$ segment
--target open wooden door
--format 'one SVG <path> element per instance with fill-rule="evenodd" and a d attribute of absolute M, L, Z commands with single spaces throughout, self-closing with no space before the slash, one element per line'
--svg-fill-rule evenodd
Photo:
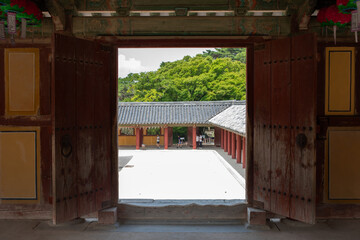
<path fill-rule="evenodd" d="M 110 72 L 111 57 L 113 49 L 104 47 L 98 43 L 67 36 L 55 34 L 53 40 L 53 67 L 52 100 L 53 138 L 53 204 L 54 208 L 53 219 L 55 224 L 61 223 L 94 212 L 111 205 L 111 122 L 110 85 L 111 77 Z"/>
<path fill-rule="evenodd" d="M 315 157 L 316 97 L 316 39 L 314 34 L 309 34 L 290 38 L 269 41 L 255 46 L 254 57 L 255 63 L 254 68 L 254 205 L 283 216 L 309 223 L 315 223 L 315 200 L 316 192 L 315 165 L 316 161 Z"/>

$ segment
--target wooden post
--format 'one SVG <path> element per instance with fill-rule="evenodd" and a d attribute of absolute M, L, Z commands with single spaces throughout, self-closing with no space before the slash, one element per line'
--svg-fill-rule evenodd
<path fill-rule="evenodd" d="M 228 131 L 224 130 L 224 140 L 223 138 L 224 144 L 224 152 L 227 152 L 227 132 Z"/>
<path fill-rule="evenodd" d="M 169 133 L 168 128 L 169 127 L 165 126 L 164 131 L 164 149 L 168 149 L 168 144 L 169 134 L 168 136 Z"/>
<path fill-rule="evenodd" d="M 192 136 L 193 135 L 192 132 L 193 128 L 192 127 L 188 127 L 187 130 L 187 142 L 190 147 L 193 141 Z"/>
<path fill-rule="evenodd" d="M 196 133 L 197 135 L 196 130 L 196 126 L 193 126 L 193 131 L 192 129 L 193 133 L 192 135 L 193 135 L 192 139 L 193 137 L 192 141 L 193 139 L 193 149 L 196 149 L 197 147 L 196 143 L 197 145 L 196 140 Z"/>
<path fill-rule="evenodd" d="M 221 129 L 218 127 L 214 127 L 214 135 L 215 133 L 214 140 L 214 146 L 219 147 L 221 146 Z"/>
<path fill-rule="evenodd" d="M 243 161 L 242 159 L 243 168 L 246 168 L 246 139 L 244 136 L 242 139 L 243 146 L 242 151 L 243 159 L 242 157 Z"/>
<path fill-rule="evenodd" d="M 136 127 L 135 129 L 136 139 L 136 149 L 140 149 L 140 143 L 141 139 L 140 141 L 141 138 L 140 133 L 141 135 L 140 130 L 140 128 Z"/>
<path fill-rule="evenodd" d="M 236 147 L 235 143 L 236 139 L 235 138 L 236 134 L 235 133 L 231 133 L 232 139 L 232 147 L 231 145 L 232 151 L 232 158 L 235 159 L 236 157 Z"/>
<path fill-rule="evenodd" d="M 221 129 L 221 137 L 220 135 L 221 140 L 220 138 L 221 144 L 220 142 L 221 149 L 224 149 L 224 131 L 225 130 Z"/>
<path fill-rule="evenodd" d="M 236 154 L 237 152 L 236 157 L 236 161 L 237 163 L 241 163 L 241 142 L 242 144 L 241 140 L 241 136 L 240 135 L 236 135 L 236 147 L 237 145 L 236 149 L 237 147 Z"/>
<path fill-rule="evenodd" d="M 143 128 L 140 128 L 140 142 L 139 147 L 141 147 L 143 142 Z"/>
<path fill-rule="evenodd" d="M 168 146 L 171 147 L 173 146 L 173 128 L 171 127 L 169 127 L 168 134 Z"/>
<path fill-rule="evenodd" d="M 230 154 L 231 156 L 231 144 L 232 146 L 231 141 L 231 134 L 232 136 L 231 132 L 228 132 L 227 135 L 227 143 L 228 151 L 227 151 L 229 156 Z"/>

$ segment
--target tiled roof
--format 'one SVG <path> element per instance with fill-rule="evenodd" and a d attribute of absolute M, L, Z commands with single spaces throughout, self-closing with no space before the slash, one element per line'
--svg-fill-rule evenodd
<path fill-rule="evenodd" d="M 200 101 L 178 102 L 119 102 L 118 121 L 118 125 L 161 125 L 166 124 L 171 125 L 184 124 L 209 124 L 208 120 L 228 108 L 233 105 L 244 104 L 244 101 L 228 100 L 230 101 Z"/>
<path fill-rule="evenodd" d="M 221 128 L 226 129 L 230 131 L 232 131 L 244 136 L 246 135 L 246 105 L 245 103 L 241 105 L 234 105 L 228 108 L 222 112 L 210 119 L 209 122 Z"/>

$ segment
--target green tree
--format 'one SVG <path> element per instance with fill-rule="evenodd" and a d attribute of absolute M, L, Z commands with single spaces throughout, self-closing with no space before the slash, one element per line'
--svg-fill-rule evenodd
<path fill-rule="evenodd" d="M 215 51 L 209 50 L 194 57 L 186 56 L 183 59 L 172 62 L 162 62 L 158 70 L 150 72 L 144 72 L 137 74 L 130 74 L 124 78 L 119 78 L 119 97 L 120 101 L 138 101 L 142 102 L 161 101 L 201 101 L 224 100 L 229 100 L 233 99 L 242 100 L 246 99 L 246 68 L 245 64 L 246 58 L 246 50 L 233 48 L 217 48 Z"/>

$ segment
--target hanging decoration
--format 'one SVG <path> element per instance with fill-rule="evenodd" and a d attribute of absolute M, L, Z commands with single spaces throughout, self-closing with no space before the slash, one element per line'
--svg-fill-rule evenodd
<path fill-rule="evenodd" d="M 337 6 L 340 12 L 346 14 L 351 14 L 352 11 L 357 9 L 357 4 L 355 3 L 359 0 L 337 0 L 336 3 Z"/>
<path fill-rule="evenodd" d="M 351 22 L 351 31 L 354 32 L 355 38 L 355 42 L 358 43 L 358 31 L 360 31 L 360 17 L 359 10 L 355 11 L 352 11 L 351 14 L 352 15 Z"/>
<path fill-rule="evenodd" d="M 332 5 L 327 8 L 320 9 L 319 13 L 318 11 L 317 21 L 321 23 L 321 26 L 331 26 L 333 27 L 334 39 L 335 45 L 336 43 L 336 34 L 338 26 L 340 28 L 345 27 L 350 25 L 351 19 L 351 14 L 345 14 L 339 11 L 338 7 L 336 5 Z"/>
<path fill-rule="evenodd" d="M 16 33 L 18 29 L 21 29 L 21 37 L 26 37 L 26 26 L 32 26 L 36 27 L 41 26 L 41 23 L 43 16 L 41 11 L 33 1 L 29 0 L 0 0 L 0 21 L 4 21 L 4 27 L 6 32 L 13 38 Z"/>

